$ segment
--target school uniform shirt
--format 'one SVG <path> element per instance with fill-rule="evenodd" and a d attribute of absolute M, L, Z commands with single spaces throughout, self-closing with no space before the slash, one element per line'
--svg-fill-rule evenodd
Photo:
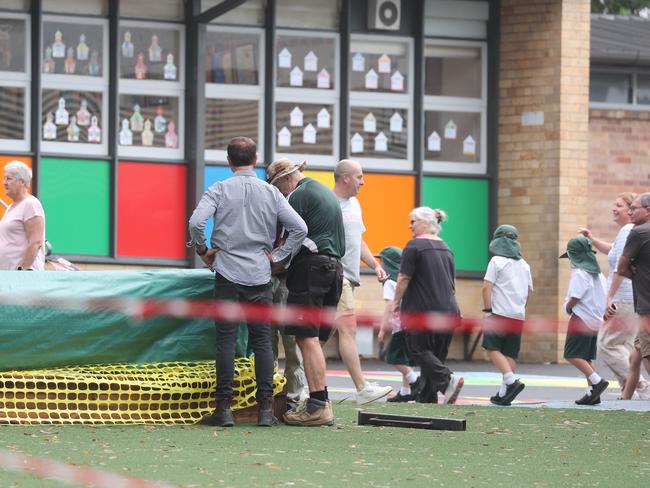
<path fill-rule="evenodd" d="M 520 320 L 525 319 L 525 308 L 529 291 L 533 289 L 533 285 L 530 267 L 524 259 L 517 259 L 495 256 L 489 261 L 484 280 L 493 283 L 491 302 L 492 313 L 505 317 Z"/>
<path fill-rule="evenodd" d="M 579 268 L 572 268 L 569 288 L 563 306 L 565 310 L 568 302 L 571 298 L 575 298 L 579 300 L 574 307 L 572 313 L 582 319 L 589 328 L 596 331 L 602 326 L 607 302 L 607 285 L 606 280 L 602 273 L 594 274 Z"/>
<path fill-rule="evenodd" d="M 394 298 L 396 291 L 396 281 L 387 278 L 383 285 L 383 298 L 390 301 L 394 300 Z M 391 327 L 392 333 L 401 332 L 401 326 L 400 317 L 399 313 L 393 313 L 391 319 Z"/>

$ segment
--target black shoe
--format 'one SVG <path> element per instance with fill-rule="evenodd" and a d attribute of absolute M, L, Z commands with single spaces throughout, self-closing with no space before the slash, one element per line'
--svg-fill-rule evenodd
<path fill-rule="evenodd" d="M 264 427 L 270 427 L 278 423 L 278 419 L 274 416 L 273 411 L 273 398 L 272 397 L 268 398 L 258 400 L 259 405 L 257 425 Z"/>
<path fill-rule="evenodd" d="M 212 414 L 201 419 L 200 424 L 204 425 L 224 427 L 230 427 L 234 426 L 234 418 L 230 408 L 231 400 L 222 400 L 217 402 L 216 409 Z"/>
<path fill-rule="evenodd" d="M 596 405 L 596 400 L 600 400 L 601 394 L 608 388 L 609 384 L 606 380 L 602 379 L 598 384 L 592 385 L 592 391 L 590 397 L 590 405 Z"/>
<path fill-rule="evenodd" d="M 415 395 L 411 394 L 407 395 L 402 395 L 399 391 L 397 394 L 391 397 L 387 398 L 386 402 L 397 402 L 395 403 L 414 401 L 415 399 Z"/>
<path fill-rule="evenodd" d="M 505 395 L 501 399 L 500 405 L 507 406 L 511 405 L 512 402 L 521 391 L 525 388 L 525 384 L 524 384 L 517 379 L 511 384 L 506 386 L 506 391 Z"/>
<path fill-rule="evenodd" d="M 586 394 L 578 400 L 575 401 L 576 404 L 581 405 L 597 405 L 601 403 L 601 400 L 599 395 L 597 398 L 593 399 L 593 392 L 590 394 Z"/>
<path fill-rule="evenodd" d="M 503 402 L 503 397 L 499 396 L 498 392 L 496 395 L 490 397 L 490 401 L 492 404 L 499 405 L 503 405 L 502 400 Z"/>

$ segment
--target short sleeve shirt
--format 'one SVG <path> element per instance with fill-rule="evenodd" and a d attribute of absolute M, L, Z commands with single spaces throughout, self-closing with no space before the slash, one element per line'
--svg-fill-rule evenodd
<path fill-rule="evenodd" d="M 634 297 L 635 310 L 638 314 L 645 315 L 650 314 L 650 222 L 633 227 L 630 232 L 623 251 L 622 255 L 627 257 L 630 261 L 635 270 L 632 280 Z"/>
<path fill-rule="evenodd" d="M 345 253 L 341 261 L 343 266 L 344 276 L 355 285 L 359 285 L 360 281 L 360 255 L 361 251 L 362 235 L 366 229 L 362 217 L 362 213 L 360 203 L 356 197 L 344 198 L 338 198 L 340 204 L 343 220 L 345 232 Z"/>
<path fill-rule="evenodd" d="M 625 224 L 619 231 L 608 254 L 609 273 L 607 278 L 608 290 L 611 286 L 613 275 L 617 270 L 619 260 L 624 248 L 628 236 L 634 224 Z M 614 301 L 629 303 L 633 303 L 633 296 L 632 283 L 629 278 L 623 278 L 618 289 L 613 298 Z"/>
<path fill-rule="evenodd" d="M 44 211 L 40 201 L 35 197 L 30 195 L 18 203 L 11 204 L 0 221 L 0 270 L 15 270 L 19 265 L 26 249 L 28 245 L 28 241 L 25 226 L 25 222 L 35 217 L 45 217 Z M 41 247 L 30 269 L 39 270 L 44 270 L 44 251 Z"/>
<path fill-rule="evenodd" d="M 603 323 L 603 317 L 606 311 L 607 289 L 606 281 L 602 273 L 594 274 L 579 268 L 572 268 L 569 288 L 564 303 L 564 309 L 571 298 L 575 298 L 579 300 L 573 308 L 573 313 L 585 322 L 588 327 L 593 330 L 598 330 Z"/>
<path fill-rule="evenodd" d="M 387 278 L 383 285 L 383 296 L 384 300 L 392 301 L 394 299 L 396 291 L 396 281 Z M 391 329 L 393 333 L 401 331 L 401 325 L 399 313 L 393 313 L 391 319 Z"/>
<path fill-rule="evenodd" d="M 455 295 L 455 271 L 453 253 L 443 241 L 420 238 L 415 238 L 407 243 L 402 253 L 400 272 L 410 277 L 409 284 L 401 301 L 401 311 L 408 312 L 428 311 L 455 314 L 460 314 Z"/>
<path fill-rule="evenodd" d="M 521 320 L 525 319 L 525 307 L 529 291 L 533 286 L 530 267 L 524 259 L 517 259 L 495 256 L 489 262 L 484 280 L 493 283 L 492 292 L 491 307 L 493 313 L 505 317 Z"/>

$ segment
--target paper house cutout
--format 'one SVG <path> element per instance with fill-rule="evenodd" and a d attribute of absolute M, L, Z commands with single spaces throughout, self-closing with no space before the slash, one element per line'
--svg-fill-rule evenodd
<path fill-rule="evenodd" d="M 295 127 L 302 127 L 303 125 L 303 113 L 301 109 L 297 106 L 290 112 L 290 126 Z"/>
<path fill-rule="evenodd" d="M 292 57 L 291 52 L 286 48 L 284 48 L 279 52 L 278 57 L 278 67 L 281 68 L 291 68 L 292 62 Z"/>
<path fill-rule="evenodd" d="M 122 124 L 122 128 L 119 134 L 119 144 L 122 146 L 131 146 L 133 143 L 133 134 L 129 127 L 129 123 L 128 119 L 123 119 Z"/>
<path fill-rule="evenodd" d="M 352 71 L 358 72 L 362 72 L 365 71 L 365 58 L 363 54 L 361 53 L 356 53 L 352 58 Z"/>
<path fill-rule="evenodd" d="M 397 112 L 396 112 L 391 116 L 390 121 L 390 131 L 393 132 L 402 132 L 403 126 L 403 119 L 401 115 Z"/>
<path fill-rule="evenodd" d="M 368 89 L 377 89 L 378 87 L 378 75 L 376 71 L 372 68 L 366 73 L 365 78 L 365 88 Z"/>
<path fill-rule="evenodd" d="M 463 142 L 463 154 L 467 156 L 475 156 L 476 152 L 476 143 L 474 139 L 470 134 Z"/>
<path fill-rule="evenodd" d="M 304 128 L 303 133 L 303 143 L 308 144 L 315 144 L 316 142 L 316 128 L 310 123 Z"/>
<path fill-rule="evenodd" d="M 444 138 L 446 139 L 455 140 L 457 136 L 457 127 L 453 120 L 451 120 L 446 124 L 444 132 Z"/>
<path fill-rule="evenodd" d="M 371 112 L 370 112 L 364 117 L 363 122 L 363 128 L 364 132 L 369 132 L 373 133 L 376 132 L 376 119 L 373 113 Z"/>
<path fill-rule="evenodd" d="M 331 119 L 330 114 L 326 108 L 323 108 L 318 112 L 317 117 L 317 127 L 322 128 L 330 128 L 331 124 Z"/>
<path fill-rule="evenodd" d="M 304 70 L 305 72 L 309 71 L 313 72 L 317 71 L 318 62 L 318 58 L 316 54 L 312 51 L 310 51 L 305 55 L 304 60 Z"/>
<path fill-rule="evenodd" d="M 101 143 L 101 130 L 98 125 L 98 121 L 96 116 L 92 116 L 91 121 L 91 125 L 88 130 L 88 142 L 95 143 Z"/>
<path fill-rule="evenodd" d="M 378 73 L 386 74 L 391 72 L 391 57 L 386 54 L 384 54 L 378 58 Z"/>
<path fill-rule="evenodd" d="M 290 130 L 286 127 L 282 127 L 282 128 L 278 133 L 278 147 L 290 147 L 291 145 L 291 134 Z"/>
<path fill-rule="evenodd" d="M 386 136 L 382 130 L 375 138 L 374 141 L 374 150 L 377 152 L 383 152 L 387 151 L 387 142 L 388 140 Z"/>
<path fill-rule="evenodd" d="M 436 152 L 441 151 L 441 138 L 439 134 L 435 131 L 433 131 L 429 136 L 427 139 L 427 147 L 428 151 Z"/>
<path fill-rule="evenodd" d="M 394 91 L 404 91 L 404 77 L 400 72 L 398 69 L 390 78 L 391 82 L 391 90 Z"/>
<path fill-rule="evenodd" d="M 291 70 L 290 75 L 290 86 L 295 86 L 299 87 L 303 86 L 303 73 L 298 66 L 296 66 Z"/>
<path fill-rule="evenodd" d="M 363 138 L 359 133 L 355 133 L 351 139 L 351 153 L 359 153 L 363 152 L 363 145 L 364 143 Z"/>
<path fill-rule="evenodd" d="M 330 87 L 330 75 L 328 71 L 326 69 L 322 69 L 319 73 L 317 79 L 317 87 L 320 88 L 329 89 Z"/>

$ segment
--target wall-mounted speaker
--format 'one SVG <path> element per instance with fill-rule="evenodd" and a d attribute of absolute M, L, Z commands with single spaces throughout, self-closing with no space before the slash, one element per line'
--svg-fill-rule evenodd
<path fill-rule="evenodd" d="M 369 0 L 368 5 L 368 28 L 372 30 L 389 30 L 396 31 L 400 29 L 401 13 L 401 0 Z"/>

